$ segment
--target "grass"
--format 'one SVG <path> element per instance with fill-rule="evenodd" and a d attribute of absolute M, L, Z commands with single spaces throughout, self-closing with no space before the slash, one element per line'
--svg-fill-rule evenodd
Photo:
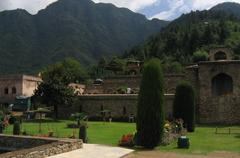
<path fill-rule="evenodd" d="M 177 141 L 173 142 L 168 146 L 162 147 L 158 147 L 163 151 L 176 152 L 180 153 L 201 154 L 205 154 L 216 151 L 223 151 L 236 152 L 240 153 L 240 126 L 230 127 L 236 129 L 237 129 L 238 134 L 227 134 L 228 132 L 228 127 L 222 127 L 220 130 L 226 134 L 215 134 L 215 127 L 207 126 L 200 126 L 202 127 L 197 127 L 195 132 L 193 133 L 188 133 L 187 137 L 188 136 L 190 140 L 190 149 L 177 149 L 176 147 Z"/>
<path fill-rule="evenodd" d="M 105 122 L 107 123 L 99 122 L 88 122 L 88 126 L 87 133 L 89 139 L 89 143 L 103 144 L 116 146 L 117 145 L 119 140 L 123 134 L 133 133 L 134 132 L 136 128 L 134 123 L 117 123 L 111 122 L 113 123 Z M 56 122 L 48 122 L 42 123 L 42 134 L 47 134 L 49 130 L 50 130 L 54 131 L 54 136 L 59 137 L 68 137 L 72 136 L 75 131 L 75 136 L 78 137 L 78 134 L 79 130 L 77 129 L 71 129 L 66 127 L 67 122 L 68 123 L 73 123 L 73 121 L 60 121 Z M 39 125 L 38 123 L 24 122 L 22 126 L 22 130 L 23 129 L 30 135 L 39 135 L 38 128 L 39 130 Z M 12 134 L 13 126 L 9 126 L 4 132 L 6 134 Z"/>
<path fill-rule="evenodd" d="M 190 149 L 176 149 L 176 141 L 167 146 L 162 146 L 157 148 L 157 150 L 168 152 L 173 152 L 191 154 L 205 154 L 216 151 L 224 151 L 235 152 L 240 153 L 240 126 L 236 126 L 233 128 L 238 129 L 238 134 L 215 134 L 215 127 L 207 126 L 201 126 L 196 128 L 196 131 L 193 133 L 189 133 L 188 136 L 190 139 Z M 89 143 L 104 144 L 106 145 L 117 146 L 118 142 L 122 135 L 135 132 L 136 126 L 132 123 L 114 123 L 92 122 L 88 122 L 88 128 L 87 132 L 89 140 Z M 66 127 L 66 123 L 70 123 L 73 121 L 60 121 L 56 122 L 46 122 L 42 124 L 42 134 L 47 133 L 49 129 L 54 131 L 55 136 L 60 137 L 67 137 L 71 136 L 74 130 Z M 38 123 L 23 123 L 23 129 L 25 129 L 28 134 L 33 135 L 38 135 Z M 12 126 L 9 126 L 5 131 L 6 134 L 12 134 Z M 228 132 L 228 128 L 221 128 L 221 132 L 222 131 Z M 76 137 L 78 137 L 78 129 L 75 129 Z"/>

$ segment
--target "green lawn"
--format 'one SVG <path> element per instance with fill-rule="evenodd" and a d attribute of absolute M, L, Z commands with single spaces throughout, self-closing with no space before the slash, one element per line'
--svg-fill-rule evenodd
<path fill-rule="evenodd" d="M 215 151 L 223 151 L 240 152 L 240 134 L 215 134 L 215 127 L 203 126 L 196 128 L 196 132 L 187 134 L 190 139 L 190 149 L 183 149 L 181 150 L 176 148 L 176 142 L 174 142 L 168 146 L 162 147 L 158 147 L 158 150 L 184 153 L 199 154 L 204 154 Z M 135 132 L 135 124 L 131 123 L 112 123 L 92 122 L 88 122 L 88 133 L 89 143 L 93 143 L 111 145 L 116 146 L 118 142 L 122 135 Z M 42 125 L 43 133 L 47 133 L 49 128 L 54 131 L 55 136 L 60 137 L 67 137 L 71 136 L 74 131 L 73 129 L 66 128 L 66 124 L 73 121 L 61 121 L 57 122 L 43 123 Z M 28 134 L 33 135 L 38 134 L 38 123 L 23 123 L 23 129 L 25 129 Z M 12 134 L 12 125 L 5 130 L 5 134 Z M 234 126 L 239 130 L 236 132 L 240 132 L 240 126 Z M 223 128 L 222 130 L 227 132 L 227 128 Z M 78 129 L 74 132 L 76 132 L 76 136 L 78 136 Z"/>
<path fill-rule="evenodd" d="M 170 151 L 183 153 L 200 154 L 206 154 L 210 152 L 218 151 L 222 151 L 239 152 L 240 154 L 240 126 L 236 126 L 231 128 L 237 129 L 238 134 L 227 134 L 228 130 L 228 128 L 224 127 L 221 128 L 221 131 L 225 133 L 226 131 L 226 134 L 215 134 L 215 127 L 203 126 L 199 127 L 197 127 L 195 132 L 193 133 L 188 133 L 188 135 L 187 135 L 190 139 L 190 149 L 177 149 L 176 146 L 177 142 L 176 141 L 171 144 L 171 145 L 164 147 L 160 147 L 159 146 L 160 150 L 166 151 Z"/>
<path fill-rule="evenodd" d="M 117 145 L 119 140 L 123 134 L 126 134 L 135 132 L 135 124 L 133 123 L 113 123 L 105 122 L 107 123 L 99 122 L 88 122 L 88 126 L 87 133 L 89 139 L 89 143 L 93 143 L 111 145 Z M 74 132 L 76 133 L 76 137 L 78 137 L 78 134 L 79 130 L 77 129 L 71 129 L 66 127 L 67 122 L 68 123 L 72 123 L 74 121 L 58 121 L 60 122 L 56 122 L 42 123 L 42 134 L 46 134 L 50 130 L 54 131 L 54 136 L 59 137 L 67 137 L 71 136 Z M 23 130 L 24 128 L 27 133 L 28 134 L 32 135 L 36 135 L 38 134 L 39 124 L 37 123 L 23 123 L 22 128 Z M 10 126 L 3 132 L 7 134 L 12 134 L 12 126 Z"/>

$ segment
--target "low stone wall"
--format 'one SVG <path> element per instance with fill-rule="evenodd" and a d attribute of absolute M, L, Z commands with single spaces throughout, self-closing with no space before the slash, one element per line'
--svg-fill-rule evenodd
<path fill-rule="evenodd" d="M 72 113 L 81 112 L 85 113 L 86 114 L 90 117 L 100 117 L 101 115 L 100 111 L 104 110 L 108 110 L 111 112 L 111 116 L 114 118 L 127 117 L 132 114 L 136 116 L 138 95 L 136 94 L 97 94 L 93 95 L 87 95 L 79 96 L 79 104 L 71 107 L 59 107 L 59 117 L 64 118 L 69 118 L 69 117 Z M 172 116 L 172 106 L 174 98 L 174 95 L 170 94 L 166 94 L 165 96 L 164 105 L 165 113 L 166 117 Z"/>
<path fill-rule="evenodd" d="M 232 125 L 236 124 L 239 125 L 240 121 L 240 111 L 239 113 L 240 107 L 240 98 L 239 96 L 229 95 L 225 95 L 227 96 L 207 97 L 202 97 L 200 101 L 199 112 L 199 123 L 204 124 L 221 124 Z"/>
<path fill-rule="evenodd" d="M 36 137 L 24 136 L 14 136 L 0 135 L 0 149 L 3 148 L 9 150 L 16 150 L 11 152 L 0 154 L 0 158 L 42 158 L 54 155 L 63 153 L 82 148 L 83 144 L 82 140 L 74 139 L 65 139 L 45 138 Z"/>

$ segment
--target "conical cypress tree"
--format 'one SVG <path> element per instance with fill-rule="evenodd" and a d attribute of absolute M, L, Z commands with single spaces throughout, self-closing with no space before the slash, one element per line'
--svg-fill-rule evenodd
<path fill-rule="evenodd" d="M 183 81 L 177 86 L 176 90 L 175 97 L 173 105 L 173 112 L 174 118 L 179 119 L 179 118 L 183 119 L 184 123 L 187 128 L 188 132 L 194 132 L 195 126 L 195 93 L 193 88 L 190 83 L 186 82 L 187 81 Z"/>
<path fill-rule="evenodd" d="M 164 92 L 163 91 L 163 75 L 160 63 L 161 62 L 157 59 L 153 59 L 150 61 L 144 66 L 144 70 L 140 88 L 139 99 L 138 97 L 137 116 L 137 144 L 144 147 L 149 149 L 153 149 L 155 147 L 161 142 L 163 135 L 164 120 L 163 103 Z"/>

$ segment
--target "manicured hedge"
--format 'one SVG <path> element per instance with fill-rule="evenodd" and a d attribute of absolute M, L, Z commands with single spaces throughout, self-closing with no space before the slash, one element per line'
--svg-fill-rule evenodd
<path fill-rule="evenodd" d="M 163 136 L 164 118 L 163 104 L 164 90 L 163 85 L 164 87 L 162 70 L 159 59 L 154 59 L 150 61 L 144 66 L 142 81 L 141 82 L 141 83 L 137 109 L 137 144 L 146 148 L 151 149 L 152 149 L 158 145 L 161 141 Z"/>
<path fill-rule="evenodd" d="M 183 119 L 185 127 L 187 127 L 187 130 L 190 132 L 194 132 L 195 126 L 195 93 L 193 88 L 191 84 L 185 81 L 181 81 L 183 82 L 180 82 L 176 89 L 175 97 L 173 105 L 173 112 L 174 118 L 179 119 L 179 118 Z"/>

